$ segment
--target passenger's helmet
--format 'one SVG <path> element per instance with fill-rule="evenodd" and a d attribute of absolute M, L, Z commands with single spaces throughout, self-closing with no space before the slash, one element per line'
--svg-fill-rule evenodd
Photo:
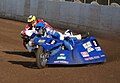
<path fill-rule="evenodd" d="M 27 20 L 27 22 L 33 26 L 35 26 L 37 22 L 37 20 L 36 16 L 32 15 L 30 15 Z"/>
<path fill-rule="evenodd" d="M 72 30 L 71 32 L 68 28 L 64 33 L 64 35 L 69 36 L 73 36 Z"/>

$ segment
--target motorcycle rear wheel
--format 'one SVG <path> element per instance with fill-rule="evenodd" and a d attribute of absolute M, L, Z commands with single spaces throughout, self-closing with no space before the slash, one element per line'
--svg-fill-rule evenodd
<path fill-rule="evenodd" d="M 41 46 L 39 46 L 38 50 L 37 48 L 36 57 L 36 63 L 38 68 L 40 69 L 45 67 L 47 63 L 47 54 L 43 47 Z"/>

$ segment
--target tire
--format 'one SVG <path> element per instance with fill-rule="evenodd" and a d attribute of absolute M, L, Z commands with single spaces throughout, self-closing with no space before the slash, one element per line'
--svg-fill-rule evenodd
<path fill-rule="evenodd" d="M 41 46 L 39 46 L 38 50 L 37 48 L 36 57 L 36 63 L 38 68 L 40 69 L 45 67 L 47 63 L 47 54 L 43 47 Z"/>

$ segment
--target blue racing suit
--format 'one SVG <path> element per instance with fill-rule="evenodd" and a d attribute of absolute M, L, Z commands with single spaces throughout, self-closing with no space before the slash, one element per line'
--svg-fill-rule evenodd
<path fill-rule="evenodd" d="M 62 40 L 65 48 L 68 50 L 73 50 L 73 46 L 66 40 L 65 41 L 65 36 L 60 32 L 56 31 L 52 29 L 52 30 L 49 28 L 45 27 L 43 23 L 38 23 L 36 26 L 36 28 L 41 28 L 45 30 L 43 30 L 44 32 L 44 36 L 42 37 L 50 37 L 60 40 Z M 56 49 L 52 50 L 51 55 L 54 55 L 62 49 L 62 46 L 60 46 Z"/>

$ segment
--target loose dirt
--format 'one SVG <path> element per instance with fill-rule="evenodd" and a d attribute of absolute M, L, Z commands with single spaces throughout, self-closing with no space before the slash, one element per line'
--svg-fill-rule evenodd
<path fill-rule="evenodd" d="M 80 66 L 82 65 L 76 66 L 59 66 L 50 66 L 46 68 L 42 69 L 37 69 L 35 62 L 35 58 L 30 56 L 34 55 L 30 53 L 23 47 L 22 43 L 22 39 L 20 38 L 20 34 L 21 30 L 25 27 L 26 24 L 25 23 L 8 20 L 4 19 L 0 19 L 0 83 L 120 83 L 120 59 L 120 44 L 119 42 L 120 40 L 114 40 L 114 38 L 111 40 L 99 37 L 94 35 L 97 39 L 102 47 L 107 57 L 107 62 L 102 64 L 96 64 L 88 65 Z"/>

